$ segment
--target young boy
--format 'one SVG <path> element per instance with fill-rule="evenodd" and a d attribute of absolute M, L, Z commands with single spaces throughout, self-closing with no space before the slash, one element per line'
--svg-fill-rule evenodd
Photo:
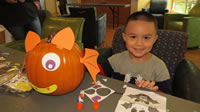
<path fill-rule="evenodd" d="M 140 87 L 145 88 L 147 88 L 151 90 L 158 90 L 158 89 L 166 93 L 170 93 L 170 83 L 169 78 L 170 78 L 168 70 L 164 62 L 160 59 L 154 55 L 150 53 L 151 50 L 158 37 L 157 32 L 157 22 L 155 18 L 149 13 L 145 12 L 136 12 L 129 16 L 125 25 L 124 32 L 122 35 L 124 40 L 126 44 L 127 51 L 124 51 L 120 53 L 114 55 L 108 58 L 101 66 L 103 69 L 105 74 L 108 76 L 127 82 L 135 84 Z M 136 77 L 140 77 L 141 80 L 136 80 Z"/>

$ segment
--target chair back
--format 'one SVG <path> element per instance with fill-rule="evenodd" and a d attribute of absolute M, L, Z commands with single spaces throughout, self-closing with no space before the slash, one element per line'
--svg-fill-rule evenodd
<path fill-rule="evenodd" d="M 84 43 L 84 47 L 89 48 L 94 48 L 95 44 L 96 46 L 97 40 L 97 31 L 96 16 L 96 8 L 83 8 L 69 7 L 69 9 L 71 17 L 81 17 L 85 18 L 85 21 L 83 31 L 83 35 L 82 42 Z"/>
<path fill-rule="evenodd" d="M 167 8 L 168 0 L 150 0 L 150 13 L 160 14 L 164 14 L 166 12 L 165 9 Z"/>
<path fill-rule="evenodd" d="M 151 52 L 155 55 L 157 56 L 164 61 L 169 71 L 171 77 L 173 77 L 175 70 L 176 67 L 184 57 L 187 47 L 187 40 L 188 38 L 186 33 L 182 32 L 175 31 L 161 30 L 157 30 L 158 38 L 153 47 Z M 124 41 L 122 37 L 122 32 L 123 34 L 124 27 L 119 27 L 121 28 L 117 29 L 114 35 L 112 45 L 112 50 L 113 54 L 118 53 L 122 51 L 126 50 L 125 42 Z"/>
<path fill-rule="evenodd" d="M 42 33 L 42 37 L 40 38 L 45 38 L 49 36 L 50 33 L 55 32 L 55 33 L 61 30 L 66 27 L 70 27 L 73 31 L 75 36 L 75 41 L 83 50 L 82 35 L 84 23 L 84 18 L 77 18 L 61 17 L 46 17 L 44 23 L 43 22 Z"/>

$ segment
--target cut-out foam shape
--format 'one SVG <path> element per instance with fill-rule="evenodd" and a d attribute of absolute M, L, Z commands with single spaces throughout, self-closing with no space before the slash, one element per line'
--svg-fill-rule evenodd
<path fill-rule="evenodd" d="M 26 52 L 28 52 L 34 48 L 40 41 L 40 39 L 39 35 L 34 32 L 30 31 L 29 31 L 26 37 L 25 42 L 25 48 Z"/>
<path fill-rule="evenodd" d="M 127 73 L 125 76 L 124 82 L 128 83 L 131 79 L 131 73 Z"/>
<path fill-rule="evenodd" d="M 136 81 L 140 81 L 139 82 L 143 80 L 142 76 L 139 74 L 136 76 Z"/>
<path fill-rule="evenodd" d="M 75 41 L 75 37 L 73 32 L 71 28 L 68 27 L 58 32 L 54 37 L 51 42 L 52 43 L 57 45 L 57 47 L 62 49 L 63 48 L 67 48 L 65 49 L 71 50 L 73 46 Z M 66 38 L 66 36 L 68 37 L 70 38 Z"/>
<path fill-rule="evenodd" d="M 110 89 L 106 88 L 101 88 L 96 90 L 97 94 L 98 94 L 102 96 L 106 96 L 112 91 Z"/>
<path fill-rule="evenodd" d="M 114 90 L 104 85 L 99 81 L 97 81 L 96 85 L 94 85 L 84 90 L 81 91 L 84 91 L 85 95 L 93 102 L 97 101 L 100 102 L 106 98 L 110 95 L 115 92 Z M 87 92 L 89 89 L 91 91 L 92 89 L 94 93 L 92 94 L 90 93 L 89 95 Z"/>
<path fill-rule="evenodd" d="M 86 47 L 85 51 L 85 55 L 83 59 L 82 57 L 80 60 L 80 62 L 84 64 L 88 70 L 96 86 L 96 75 L 100 72 L 99 68 L 97 64 L 97 58 L 99 54 L 98 53 L 96 50 L 88 49 Z"/>
<path fill-rule="evenodd" d="M 94 85 L 93 88 L 96 89 L 100 88 L 102 86 L 100 85 L 96 84 L 98 85 Z"/>
<path fill-rule="evenodd" d="M 94 94 L 95 92 L 95 90 L 93 89 L 88 89 L 90 90 L 86 90 L 85 93 L 90 94 Z"/>
<path fill-rule="evenodd" d="M 107 82 L 107 79 L 101 79 L 106 82 Z"/>
<path fill-rule="evenodd" d="M 22 81 L 20 82 L 16 85 L 16 87 L 17 89 L 25 91 L 29 91 L 33 89 L 32 88 L 27 82 Z"/>
<path fill-rule="evenodd" d="M 45 88 L 39 88 L 34 85 L 31 83 L 30 84 L 37 92 L 45 94 L 49 94 L 54 92 L 54 90 L 55 92 L 57 88 L 57 84 L 56 86 L 55 84 Z"/>

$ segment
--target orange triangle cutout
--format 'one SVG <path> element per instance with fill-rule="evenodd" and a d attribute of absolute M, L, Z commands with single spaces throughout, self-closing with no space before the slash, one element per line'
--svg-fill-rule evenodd
<path fill-rule="evenodd" d="M 40 39 L 39 35 L 34 32 L 30 31 L 29 31 L 25 39 L 25 48 L 26 52 L 28 52 L 34 48 L 40 41 Z"/>
<path fill-rule="evenodd" d="M 69 27 L 66 28 L 58 32 L 54 37 L 51 42 L 54 44 L 56 44 L 58 48 L 65 48 L 69 50 L 71 50 L 73 46 L 75 41 L 75 37 L 73 32 L 71 28 Z"/>

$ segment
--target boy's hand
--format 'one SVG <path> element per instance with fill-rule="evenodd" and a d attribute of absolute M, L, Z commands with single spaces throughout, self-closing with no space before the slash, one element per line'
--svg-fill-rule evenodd
<path fill-rule="evenodd" d="M 139 87 L 145 88 L 156 91 L 157 89 L 158 91 L 158 86 L 155 86 L 155 81 L 144 80 L 140 81 L 140 82 L 136 80 L 135 84 Z"/>

